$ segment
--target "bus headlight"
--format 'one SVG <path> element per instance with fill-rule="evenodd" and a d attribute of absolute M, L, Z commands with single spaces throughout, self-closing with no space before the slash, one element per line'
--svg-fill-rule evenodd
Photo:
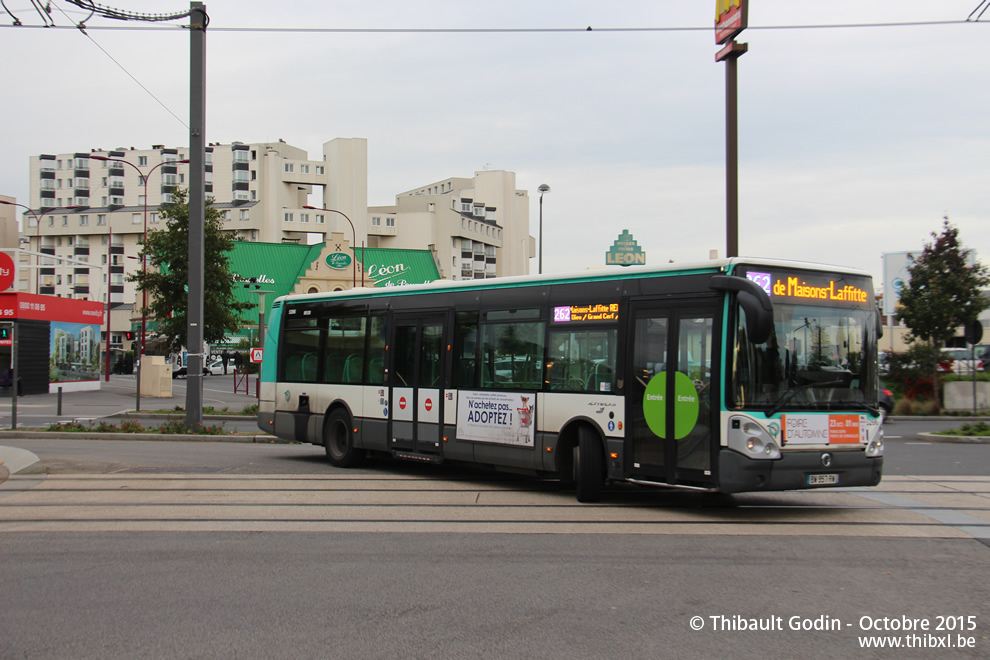
<path fill-rule="evenodd" d="M 883 456 L 884 450 L 884 432 L 882 427 L 881 427 L 875 438 L 868 443 L 865 453 L 867 457 L 878 457 Z"/>
<path fill-rule="evenodd" d="M 760 425 L 751 419 L 743 417 L 733 417 L 729 419 L 728 442 L 728 447 L 753 459 L 779 459 L 781 455 L 779 446 L 769 433 Z"/>

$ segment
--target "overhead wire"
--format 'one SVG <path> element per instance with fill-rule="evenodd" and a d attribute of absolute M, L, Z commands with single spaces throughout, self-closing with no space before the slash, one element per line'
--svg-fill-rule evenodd
<path fill-rule="evenodd" d="M 183 126 L 188 130 L 189 128 L 188 124 L 184 121 L 135 76 L 125 67 L 87 32 L 92 27 L 86 27 L 80 22 L 74 29 L 78 29 L 95 46 L 102 52 L 157 103 L 167 112 L 171 115 Z M 66 18 L 70 18 L 59 6 L 59 10 Z"/>
<path fill-rule="evenodd" d="M 701 32 L 712 31 L 714 26 L 603 27 L 586 26 L 582 27 L 506 28 L 392 28 L 373 27 L 363 28 L 291 27 L 210 27 L 210 32 L 281 33 L 310 33 L 365 34 L 369 33 L 388 34 L 440 34 L 515 33 L 528 34 L 595 32 L 603 33 L 620 32 L 626 33 L 641 32 Z M 966 19 L 857 23 L 768 25 L 749 25 L 747 31 L 854 29 L 900 28 L 947 26 L 979 23 L 986 24 L 990 22 Z M 93 26 L 86 25 L 86 30 L 125 31 L 156 31 L 188 29 L 186 25 L 167 26 L 161 25 L 115 25 Z M 50 26 L 55 29 L 75 29 L 75 26 Z M 19 27 L 23 28 L 42 27 L 26 25 L 9 26 L 4 25 L 0 27 Z"/>

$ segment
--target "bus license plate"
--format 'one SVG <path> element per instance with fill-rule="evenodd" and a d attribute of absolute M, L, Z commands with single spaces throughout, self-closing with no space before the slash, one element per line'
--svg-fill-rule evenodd
<path fill-rule="evenodd" d="M 811 474 L 813 475 L 808 475 L 807 480 L 808 485 L 833 485 L 839 483 L 839 474 Z"/>

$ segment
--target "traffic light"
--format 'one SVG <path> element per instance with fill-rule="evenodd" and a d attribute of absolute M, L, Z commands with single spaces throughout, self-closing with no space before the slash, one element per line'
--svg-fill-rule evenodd
<path fill-rule="evenodd" d="M 10 340 L 12 337 L 12 325 L 8 324 L 0 324 L 0 341 Z"/>
<path fill-rule="evenodd" d="M 125 333 L 125 337 L 127 341 L 132 341 L 134 337 L 134 333 L 129 331 Z"/>

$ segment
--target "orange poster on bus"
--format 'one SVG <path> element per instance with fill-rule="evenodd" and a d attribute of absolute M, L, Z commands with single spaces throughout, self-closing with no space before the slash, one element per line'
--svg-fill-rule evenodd
<path fill-rule="evenodd" d="M 853 444 L 861 442 L 860 419 L 860 415 L 829 415 L 829 444 Z"/>

